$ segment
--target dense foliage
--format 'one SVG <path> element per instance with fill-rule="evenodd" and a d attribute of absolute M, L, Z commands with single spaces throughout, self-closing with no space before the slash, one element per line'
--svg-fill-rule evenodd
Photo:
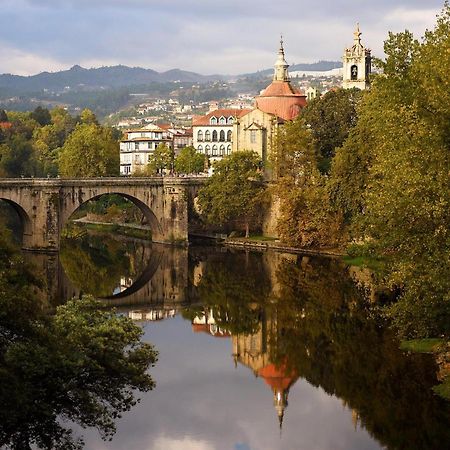
<path fill-rule="evenodd" d="M 342 216 L 332 210 L 326 184 L 326 179 L 320 172 L 318 168 L 318 156 L 311 131 L 302 118 L 298 118 L 294 121 L 286 124 L 279 130 L 275 147 L 272 156 L 272 162 L 276 179 L 273 189 L 280 202 L 278 221 L 278 232 L 283 241 L 292 246 L 309 247 L 336 246 L 344 239 L 345 235 L 342 229 Z"/>
<path fill-rule="evenodd" d="M 140 342 L 142 330 L 129 319 L 106 310 L 92 298 L 70 301 L 65 305 L 58 307 L 54 315 L 48 315 L 48 306 L 41 302 L 36 290 L 39 285 L 38 280 L 17 251 L 11 245 L 9 235 L 1 229 L 0 238 L 0 447 L 13 449 L 46 448 L 82 449 L 82 440 L 73 436 L 71 430 L 65 427 L 64 421 L 74 422 L 84 427 L 96 427 L 105 439 L 110 438 L 115 432 L 114 420 L 136 403 L 135 391 L 149 391 L 155 384 L 146 370 L 156 361 L 156 353 L 152 346 Z"/>
<path fill-rule="evenodd" d="M 176 172 L 180 173 L 189 174 L 196 174 L 205 171 L 205 155 L 198 152 L 192 147 L 184 147 L 179 153 L 175 159 L 175 168 Z"/>
<path fill-rule="evenodd" d="M 248 151 L 236 152 L 216 163 L 214 167 L 214 173 L 208 180 L 205 186 L 200 190 L 198 200 L 202 215 L 208 223 L 226 226 L 232 222 L 242 222 L 245 227 L 246 236 L 248 237 L 250 228 L 257 229 L 260 225 L 260 216 L 263 197 L 266 190 L 262 180 L 262 176 L 260 168 L 260 161 L 256 153 Z"/>
<path fill-rule="evenodd" d="M 279 233 L 284 241 L 299 247 L 349 244 L 349 237 L 359 244 L 359 252 L 367 256 L 384 259 L 384 272 L 380 274 L 390 286 L 400 288 L 400 298 L 387 312 L 402 336 L 450 335 L 450 59 L 447 52 L 450 47 L 450 7 L 447 2 L 434 30 L 426 32 L 420 43 L 407 31 L 397 34 L 390 33 L 385 45 L 386 60 L 377 62 L 383 72 L 373 79 L 371 90 L 363 93 L 335 91 L 309 104 L 303 118 L 284 126 L 280 132 L 274 157 L 277 177 L 276 191 L 280 200 Z M 321 175 L 319 171 L 325 158 L 331 158 L 330 175 Z"/>
<path fill-rule="evenodd" d="M 317 151 L 318 161 L 318 166 L 321 172 L 328 172 L 330 167 L 331 161 L 335 153 L 335 149 L 342 146 L 343 142 L 347 139 L 349 132 L 355 125 L 357 121 L 357 107 L 362 96 L 362 92 L 358 89 L 341 89 L 330 90 L 322 97 L 318 97 L 307 104 L 306 108 L 302 112 L 302 117 L 308 125 L 314 139 L 314 144 Z"/>
<path fill-rule="evenodd" d="M 78 117 L 74 118 L 62 108 L 48 110 L 39 106 L 32 112 L 23 113 L 2 111 L 2 119 L 0 129 L 0 176 L 4 177 L 55 176 L 59 174 L 66 176 L 96 176 L 118 174 L 119 159 L 118 144 L 118 136 L 113 130 L 99 125 L 95 115 L 89 110 L 85 109 Z"/>

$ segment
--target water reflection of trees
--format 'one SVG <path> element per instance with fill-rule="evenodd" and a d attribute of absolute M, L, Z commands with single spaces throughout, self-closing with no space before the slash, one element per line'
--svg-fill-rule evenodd
<path fill-rule="evenodd" d="M 259 254 L 238 252 L 231 258 L 223 258 L 223 254 L 210 254 L 196 291 L 196 295 L 203 305 L 210 308 L 217 324 L 221 328 L 235 334 L 240 333 L 248 334 L 257 331 L 261 320 L 262 308 L 270 292 L 270 281 L 263 261 Z M 192 317 L 201 313 L 205 307 L 201 306 L 184 312 L 185 317 Z"/>
<path fill-rule="evenodd" d="M 127 241 L 119 237 L 115 239 L 109 234 L 99 233 L 80 234 L 76 237 L 65 238 L 62 242 L 60 256 L 65 272 L 75 286 L 80 287 L 82 291 L 98 297 L 110 296 L 120 285 L 121 277 L 136 279 L 145 268 L 147 258 L 142 257 L 142 245 L 137 245 L 132 240 Z"/>
<path fill-rule="evenodd" d="M 401 352 L 392 334 L 368 315 L 364 299 L 345 272 L 345 267 L 337 261 L 329 259 L 310 259 L 306 257 L 283 259 L 252 254 L 240 254 L 227 258 L 219 264 L 209 261 L 198 287 L 204 310 L 210 311 L 221 328 L 231 331 L 238 360 L 260 374 L 270 371 L 276 374 L 278 384 L 292 382 L 292 376 L 305 378 L 312 385 L 322 387 L 328 394 L 337 396 L 352 409 L 355 417 L 378 441 L 389 448 L 401 449 L 412 448 L 428 449 L 443 448 L 450 442 L 450 406 L 434 395 L 431 388 L 436 382 L 436 368 L 432 359 L 422 355 L 409 355 Z M 251 360 L 238 352 L 248 351 L 251 345 L 260 355 L 252 354 Z M 262 342 L 255 347 L 254 340 Z"/>
<path fill-rule="evenodd" d="M 128 319 L 100 309 L 100 305 L 88 299 L 70 302 L 66 306 L 59 307 L 55 315 L 49 315 L 46 304 L 40 302 L 35 287 L 38 282 L 31 274 L 22 257 L 9 243 L 10 238 L 0 231 L 0 447 L 5 448 L 21 449 L 42 448 L 77 449 L 83 446 L 82 440 L 75 438 L 67 422 L 97 428 L 104 438 L 110 438 L 114 432 L 114 420 L 135 404 L 134 391 L 147 391 L 153 387 L 153 381 L 146 371 L 157 355 L 149 344 L 140 343 L 141 330 Z"/>

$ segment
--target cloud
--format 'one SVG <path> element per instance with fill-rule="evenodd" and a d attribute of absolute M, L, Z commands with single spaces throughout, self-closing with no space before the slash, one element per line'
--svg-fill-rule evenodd
<path fill-rule="evenodd" d="M 153 443 L 149 445 L 148 450 L 214 450 L 214 446 L 207 442 L 207 441 L 195 439 L 191 437 L 184 437 L 180 439 L 170 437 L 166 436 L 161 436 L 156 438 Z"/>
<path fill-rule="evenodd" d="M 29 75 L 44 71 L 50 70 L 54 71 L 66 69 L 68 65 L 48 56 L 42 56 L 35 53 L 28 52 L 20 49 L 10 47 L 0 42 L 0 54 L 5 55 L 5 58 L 0 61 L 0 73 L 12 73 L 20 75 Z"/>
<path fill-rule="evenodd" d="M 284 33 L 288 62 L 310 62 L 322 59 L 340 60 L 344 48 L 351 43 L 354 24 L 360 21 L 364 41 L 378 55 L 382 54 L 383 41 L 390 30 L 399 31 L 408 28 L 419 37 L 435 23 L 435 15 L 442 6 L 442 0 L 412 0 L 359 0 L 357 8 L 352 0 L 318 1 L 313 8 L 307 0 L 255 0 L 251 1 L 231 0 L 220 3 L 204 0 L 104 0 L 2 0 L 2 13 L 0 17 L 0 40 L 9 47 L 47 63 L 46 70 L 56 70 L 62 66 L 70 67 L 75 64 L 98 66 L 107 63 L 147 67 L 160 71 L 168 70 L 176 67 L 202 73 L 221 73 L 234 74 L 252 71 L 273 66 L 280 33 Z M 7 66 L 9 71 L 25 73 L 34 69 L 32 64 L 21 66 L 20 58 L 10 61 L 5 56 L 0 62 L 0 66 Z M 35 71 L 41 70 L 42 65 L 37 63 Z"/>

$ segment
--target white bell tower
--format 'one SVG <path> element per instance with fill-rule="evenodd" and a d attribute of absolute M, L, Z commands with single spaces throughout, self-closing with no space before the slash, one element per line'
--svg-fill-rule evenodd
<path fill-rule="evenodd" d="M 343 59 L 343 88 L 350 89 L 355 87 L 363 90 L 365 89 L 369 89 L 370 85 L 369 77 L 371 70 L 371 50 L 364 47 L 361 42 L 361 34 L 358 23 L 354 32 L 354 38 L 353 47 L 345 49 Z"/>

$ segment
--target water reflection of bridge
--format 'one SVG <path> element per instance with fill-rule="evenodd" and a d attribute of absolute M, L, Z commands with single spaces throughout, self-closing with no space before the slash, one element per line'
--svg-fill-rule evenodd
<path fill-rule="evenodd" d="M 188 250 L 184 248 L 153 244 L 142 247 L 142 254 L 138 256 L 147 262 L 145 267 L 141 274 L 132 282 L 126 279 L 116 293 L 99 298 L 108 306 L 129 308 L 133 307 L 162 308 L 166 310 L 174 309 L 176 310 L 191 303 L 195 295 L 188 281 Z M 43 286 L 40 292 L 41 298 L 49 304 L 54 305 L 60 304 L 71 298 L 79 298 L 83 295 L 90 293 L 75 285 L 66 273 L 62 264 L 58 253 L 52 254 L 26 253 L 26 258 L 34 268 L 35 276 L 43 281 Z"/>

